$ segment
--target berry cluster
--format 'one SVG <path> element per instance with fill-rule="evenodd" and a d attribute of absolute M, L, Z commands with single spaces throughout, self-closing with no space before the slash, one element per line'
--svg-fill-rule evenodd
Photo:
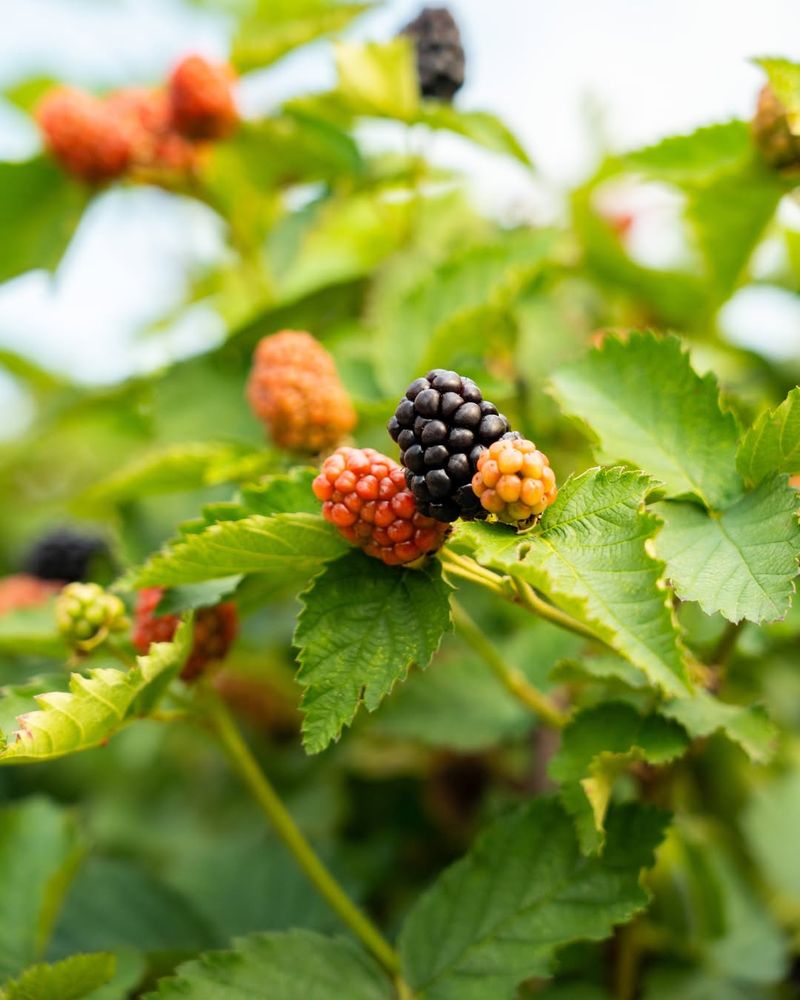
<path fill-rule="evenodd" d="M 23 568 L 26 573 L 45 581 L 57 581 L 64 583 L 87 580 L 91 575 L 92 565 L 95 561 L 109 557 L 108 546 L 104 540 L 98 536 L 88 535 L 64 528 L 60 528 L 52 531 L 40 538 L 29 551 L 24 561 Z"/>
<path fill-rule="evenodd" d="M 37 110 L 37 120 L 47 147 L 56 160 L 71 174 L 88 184 L 101 184 L 129 174 L 154 172 L 188 172 L 195 168 L 203 141 L 222 139 L 232 132 L 239 120 L 233 93 L 234 78 L 229 66 L 211 64 L 200 56 L 192 55 L 181 61 L 171 73 L 165 90 L 126 89 L 101 98 L 73 88 L 57 87 L 44 97 Z"/>
<path fill-rule="evenodd" d="M 513 431 L 492 444 L 478 459 L 476 472 L 472 481 L 472 489 L 486 511 L 497 516 L 500 521 L 513 524 L 523 524 L 538 516 L 555 500 L 557 493 L 555 478 L 547 457 L 535 447 L 534 443 Z"/>
<path fill-rule="evenodd" d="M 768 165 L 776 169 L 788 169 L 800 167 L 800 136 L 795 135 L 790 128 L 785 108 L 769 85 L 765 85 L 759 95 L 756 113 L 751 125 L 754 138 L 764 160 Z"/>
<path fill-rule="evenodd" d="M 314 454 L 336 446 L 355 426 L 356 415 L 349 397 L 339 378 L 333 359 L 321 344 L 306 332 L 286 330 L 262 339 L 256 349 L 247 388 L 249 404 L 257 417 L 264 422 L 276 444 L 289 450 Z"/>
<path fill-rule="evenodd" d="M 401 461 L 406 470 L 406 480 L 422 513 L 443 522 L 452 522 L 459 517 L 470 520 L 487 516 L 471 486 L 480 454 L 509 430 L 508 422 L 493 403 L 484 400 L 480 390 L 473 381 L 449 370 L 433 369 L 423 378 L 416 379 L 407 390 L 388 426 L 389 433 L 401 448 Z"/>
<path fill-rule="evenodd" d="M 401 34 L 409 36 L 415 42 L 417 67 L 420 89 L 423 96 L 450 101 L 463 84 L 465 76 L 465 56 L 458 27 L 450 11 L 445 8 L 424 8 L 419 15 L 402 29 Z"/>
<path fill-rule="evenodd" d="M 18 610 L 42 605 L 52 596 L 60 590 L 61 584 L 55 581 L 48 581 L 23 573 L 8 576 L 0 579 L 0 615 L 6 614 Z"/>
<path fill-rule="evenodd" d="M 187 681 L 198 677 L 210 663 L 224 659 L 238 632 L 238 615 L 234 603 L 227 602 L 215 606 L 200 609 L 195 613 L 193 647 L 181 673 L 181 677 Z M 172 614 L 157 615 L 156 610 L 165 588 L 155 587 L 141 590 L 137 597 L 134 621 L 133 644 L 139 654 L 146 654 L 153 642 L 168 642 L 172 640 L 179 625 L 179 618 Z"/>
<path fill-rule="evenodd" d="M 387 565 L 408 564 L 440 547 L 449 530 L 447 526 L 421 514 L 413 495 L 406 487 L 403 469 L 393 460 L 374 450 L 343 447 L 327 458 L 313 484 L 313 492 L 323 504 L 323 516 L 336 526 L 344 537 L 363 548 L 368 555 L 381 559 Z"/>
<path fill-rule="evenodd" d="M 111 633 L 126 630 L 129 624 L 125 614 L 125 606 L 118 596 L 109 593 L 96 583 L 85 583 L 75 582 L 66 585 L 61 591 L 56 601 L 55 614 L 59 632 L 75 650 L 86 654 L 102 643 Z"/>

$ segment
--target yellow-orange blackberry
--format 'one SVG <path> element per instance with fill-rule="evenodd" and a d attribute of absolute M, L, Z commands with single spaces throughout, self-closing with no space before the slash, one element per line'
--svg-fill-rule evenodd
<path fill-rule="evenodd" d="M 554 475 L 546 455 L 536 449 L 535 444 L 515 433 L 510 433 L 494 443 L 478 458 L 477 470 L 472 480 L 472 487 L 483 508 L 505 523 L 521 525 L 540 515 L 555 500 L 557 493 Z"/>

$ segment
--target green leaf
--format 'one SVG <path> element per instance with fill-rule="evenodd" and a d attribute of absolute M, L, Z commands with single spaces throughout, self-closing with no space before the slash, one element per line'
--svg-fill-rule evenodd
<path fill-rule="evenodd" d="M 613 654 L 585 657 L 579 660 L 569 659 L 559 661 L 550 672 L 550 679 L 555 683 L 569 683 L 579 681 L 619 682 L 632 689 L 639 689 L 648 687 L 646 676 L 624 659 Z"/>
<path fill-rule="evenodd" d="M 368 3 L 341 3 L 329 0 L 258 0 L 253 11 L 239 22 L 238 30 L 233 42 L 231 61 L 241 71 L 263 68 L 275 62 L 293 50 L 323 36 L 340 31 L 353 20 L 372 6 Z"/>
<path fill-rule="evenodd" d="M 557 948 L 579 940 L 601 940 L 610 934 L 615 924 L 625 922 L 645 906 L 649 898 L 640 884 L 640 869 L 653 863 L 653 852 L 663 833 L 664 815 L 638 805 L 612 810 L 609 816 L 607 849 L 601 858 L 582 856 L 570 817 L 555 800 L 537 799 L 496 820 L 475 842 L 468 855 L 450 867 L 414 905 L 399 936 L 404 977 L 423 1000 L 513 1000 L 517 984 L 528 977 L 549 975 Z"/>
<path fill-rule="evenodd" d="M 66 657 L 67 649 L 57 630 L 54 613 L 54 600 L 49 600 L 41 606 L 20 609 L 0 615 L 0 651 L 12 655 L 42 655 L 62 659 Z"/>
<path fill-rule="evenodd" d="M 319 514 L 320 504 L 312 492 L 312 483 L 318 472 L 315 468 L 296 467 L 286 474 L 275 475 L 262 479 L 258 485 L 245 487 L 241 491 L 240 503 L 243 510 L 248 514 L 270 515 L 280 513 L 302 513 Z"/>
<path fill-rule="evenodd" d="M 15 975 L 42 956 L 65 891 L 79 858 L 79 851 L 74 826 L 67 814 L 44 799 L 29 799 L 18 804 L 4 807 L 0 813 L 0 878 L 3 888 L 0 898 L 0 977 Z"/>
<path fill-rule="evenodd" d="M 71 179 L 55 164 L 42 156 L 23 162 L 0 162 L 0 232 L 13 235 L 0 243 L 0 283 L 31 269 L 54 270 L 60 261 L 73 235 L 89 198 L 89 190 Z"/>
<path fill-rule="evenodd" d="M 654 145 L 630 152 L 625 157 L 626 164 L 655 178 L 679 185 L 707 182 L 718 174 L 737 169 L 744 163 L 751 161 L 753 156 L 753 146 L 749 123 L 738 120 L 699 128 L 691 134 L 668 137 Z"/>
<path fill-rule="evenodd" d="M 774 1000 L 775 992 L 759 990 L 750 983 L 738 983 L 722 979 L 702 970 L 686 970 L 679 968 L 657 967 L 648 973 L 643 1000 L 674 1000 L 679 997 L 683 1000 Z"/>
<path fill-rule="evenodd" d="M 408 122 L 415 120 L 420 110 L 419 88 L 414 61 L 413 46 L 407 37 L 398 37 L 388 42 L 338 42 L 335 48 L 339 90 L 355 114 L 395 118 Z"/>
<path fill-rule="evenodd" d="M 462 111 L 450 104 L 438 101 L 423 101 L 416 120 L 430 128 L 450 131 L 458 134 L 493 152 L 510 156 L 526 166 L 532 165 L 528 155 L 516 137 L 502 121 L 491 113 L 479 111 Z"/>
<path fill-rule="evenodd" d="M 214 606 L 232 595 L 243 578 L 240 574 L 194 584 L 190 584 L 168 589 L 161 598 L 156 609 L 157 615 L 165 615 Z"/>
<path fill-rule="evenodd" d="M 159 586 L 175 586 L 215 579 L 226 576 L 249 573 L 267 574 L 279 580 L 300 581 L 316 574 L 326 560 L 335 558 L 348 548 L 347 543 L 322 516 L 302 514 L 279 514 L 268 517 L 255 515 L 234 521 L 221 521 L 196 534 L 191 534 L 150 559 L 134 576 L 133 582 L 136 587 Z"/>
<path fill-rule="evenodd" d="M 595 432 L 603 460 L 629 462 L 664 482 L 669 495 L 697 494 L 708 507 L 723 506 L 742 492 L 735 464 L 738 433 L 733 415 L 720 411 L 718 386 L 712 373 L 700 378 L 691 367 L 689 357 L 676 336 L 661 337 L 648 333 L 633 333 L 627 341 L 607 336 L 601 348 L 589 352 L 583 359 L 558 371 L 553 378 L 555 393 L 565 411 L 581 419 Z"/>
<path fill-rule="evenodd" d="M 236 940 L 234 950 L 206 954 L 178 969 L 175 977 L 161 981 L 156 992 L 146 994 L 150 1000 L 233 1000 L 263 1000 L 267 983 L 269 1000 L 343 1000 L 345 989 L 347 1000 L 391 1000 L 395 993 L 390 982 L 371 957 L 346 938 L 332 938 L 300 929 L 281 933 L 259 934 Z"/>
<path fill-rule="evenodd" d="M 178 674 L 191 648 L 193 629 L 192 622 L 184 622 L 179 628 L 173 642 L 154 644 L 147 655 L 138 657 L 136 666 L 127 671 L 110 668 L 97 668 L 85 674 L 75 673 L 71 675 L 68 692 L 57 691 L 38 695 L 35 699 L 41 710 L 19 717 L 20 730 L 0 749 L 0 764 L 28 763 L 49 760 L 102 745 L 113 735 L 135 719 L 146 715 L 151 711 L 171 680 Z"/>
<path fill-rule="evenodd" d="M 800 527 L 797 520 L 797 494 L 786 482 L 786 476 L 773 475 L 720 514 L 712 516 L 693 504 L 670 502 L 660 504 L 658 510 L 666 523 L 656 539 L 657 554 L 665 561 L 667 575 L 680 599 L 697 601 L 706 614 L 721 613 L 729 620 L 772 621 L 782 618 L 790 608 L 800 552 Z"/>
<path fill-rule="evenodd" d="M 792 913 L 800 914 L 800 855 L 796 849 L 797 831 L 800 827 L 800 775 L 794 769 L 754 789 L 742 816 L 742 826 L 748 847 L 772 893 L 784 904 L 788 903 Z"/>
<path fill-rule="evenodd" d="M 708 737 L 715 732 L 723 732 L 729 739 L 738 744 L 751 759 L 760 763 L 766 763 L 774 755 L 777 739 L 777 729 L 761 706 L 743 706 L 722 702 L 704 690 L 699 690 L 690 698 L 673 699 L 659 706 L 660 714 L 676 721 L 695 739 Z"/>
<path fill-rule="evenodd" d="M 41 964 L 30 967 L 17 979 L 6 984 L 1 995 L 4 1000 L 81 1000 L 111 980 L 116 971 L 116 957 L 111 953 L 97 953 L 72 956 L 54 965 Z"/>
<path fill-rule="evenodd" d="M 568 723 L 563 732 L 561 747 L 550 763 L 549 775 L 562 786 L 560 793 L 564 806 L 575 819 L 582 850 L 586 853 L 598 850 L 604 842 L 604 824 L 615 779 L 631 762 L 642 761 L 655 765 L 668 763 L 684 753 L 689 743 L 685 731 L 677 724 L 655 714 L 641 715 L 628 704 L 608 702 L 599 706 L 582 710 Z"/>
<path fill-rule="evenodd" d="M 329 564 L 302 596 L 303 606 L 293 641 L 299 650 L 298 680 L 304 689 L 302 703 L 304 744 L 309 752 L 317 753 L 339 737 L 343 726 L 351 724 L 361 703 L 373 712 L 398 681 L 405 679 L 410 666 L 426 667 L 450 625 L 449 587 L 442 579 L 438 561 L 418 570 L 386 566 L 356 550 Z"/>
<path fill-rule="evenodd" d="M 87 506 L 106 506 L 144 497 L 192 490 L 227 482 L 252 479 L 268 469 L 273 457 L 261 450 L 224 443 L 205 442 L 170 445 L 136 459 L 86 490 L 75 502 Z"/>
<path fill-rule="evenodd" d="M 687 677 L 668 595 L 660 585 L 663 565 L 648 554 L 646 544 L 658 527 L 658 518 L 643 509 L 643 501 L 653 482 L 641 473 L 617 469 L 592 469 L 564 483 L 554 504 L 545 513 L 537 529 L 520 535 L 501 527 L 474 523 L 460 527 L 456 540 L 472 548 L 479 563 L 527 581 L 550 598 L 553 603 L 591 627 L 594 632 L 647 676 L 651 683 L 671 695 L 687 694 Z"/>
<path fill-rule="evenodd" d="M 800 386 L 791 390 L 784 401 L 775 409 L 763 412 L 745 435 L 740 445 L 737 457 L 738 470 L 748 483 L 755 485 L 763 478 L 771 473 L 783 473 L 792 475 L 800 473 Z"/>
<path fill-rule="evenodd" d="M 773 92 L 785 109 L 791 131 L 795 134 L 800 134 L 800 64 L 783 58 L 773 58 L 763 57 L 754 60 L 766 73 L 769 84 Z"/>
<path fill-rule="evenodd" d="M 25 79 L 3 89 L 2 94 L 3 98 L 22 111 L 31 113 L 44 95 L 58 85 L 59 81 L 53 78 L 36 76 Z"/>

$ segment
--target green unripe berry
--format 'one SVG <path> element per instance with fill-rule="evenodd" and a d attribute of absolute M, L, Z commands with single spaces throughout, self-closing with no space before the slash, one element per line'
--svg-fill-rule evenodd
<path fill-rule="evenodd" d="M 96 583 L 71 583 L 64 587 L 57 599 L 55 613 L 59 631 L 69 644 L 80 652 L 88 652 L 101 644 L 111 633 L 126 629 L 129 624 L 125 614 L 125 606 L 118 596 L 109 593 Z"/>

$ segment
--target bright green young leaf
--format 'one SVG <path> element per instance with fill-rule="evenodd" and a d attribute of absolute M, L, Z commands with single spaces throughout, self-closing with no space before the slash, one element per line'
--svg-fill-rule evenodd
<path fill-rule="evenodd" d="M 561 785 L 560 793 L 564 806 L 575 819 L 582 850 L 587 854 L 598 849 L 603 845 L 605 820 L 615 779 L 631 762 L 642 761 L 656 765 L 668 763 L 684 753 L 689 742 L 685 732 L 679 725 L 656 714 L 643 716 L 630 706 L 620 702 L 607 702 L 598 706 L 580 711 L 564 729 L 561 747 L 552 760 L 549 768 L 550 776 Z"/>
<path fill-rule="evenodd" d="M 109 953 L 97 953 L 72 956 L 54 965 L 39 964 L 26 969 L 22 975 L 7 984 L 0 992 L 0 1000 L 69 1000 L 82 1000 L 110 981 L 115 974 L 116 957 Z"/>
<path fill-rule="evenodd" d="M 513 1000 L 518 983 L 533 976 L 547 977 L 557 948 L 579 940 L 601 940 L 645 906 L 649 898 L 640 884 L 640 869 L 653 863 L 653 853 L 663 833 L 665 815 L 638 805 L 611 810 L 608 819 L 608 841 L 603 857 L 582 857 L 571 819 L 556 800 L 537 799 L 496 820 L 476 841 L 468 854 L 445 871 L 413 907 L 401 932 L 400 947 L 404 976 L 421 1000 Z"/>
<path fill-rule="evenodd" d="M 161 980 L 155 993 L 146 994 L 152 1000 L 244 1000 L 306 1000 L 368 1000 L 392 1000 L 395 994 L 392 984 L 371 957 L 347 939 L 326 937 L 309 931 L 297 929 L 282 933 L 256 934 L 236 941 L 233 950 L 202 955 L 199 959 L 179 967 L 174 978 Z"/>
<path fill-rule="evenodd" d="M 321 516 L 302 514 L 279 514 L 268 517 L 255 515 L 234 521 L 223 521 L 195 534 L 191 534 L 150 559 L 134 576 L 135 586 L 175 586 L 244 573 L 268 574 L 278 580 L 301 581 L 315 574 L 326 560 L 335 558 L 347 549 L 347 544 L 330 524 Z"/>
<path fill-rule="evenodd" d="M 237 34 L 234 38 L 231 58 L 233 65 L 243 72 L 268 66 L 293 50 L 318 38 L 341 30 L 362 13 L 370 8 L 370 3 L 343 3 L 336 0 L 257 0 L 253 10 L 239 22 Z"/>
<path fill-rule="evenodd" d="M 450 104 L 439 101 L 423 101 L 416 120 L 432 129 L 441 129 L 456 133 L 493 152 L 512 157 L 526 166 L 532 165 L 528 155 L 516 137 L 502 121 L 491 113 L 479 111 L 462 111 Z"/>
<path fill-rule="evenodd" d="M 738 744 L 751 759 L 760 763 L 766 763 L 774 754 L 777 738 L 777 729 L 761 706 L 743 706 L 723 702 L 704 690 L 697 690 L 692 697 L 670 700 L 659 707 L 660 714 L 680 723 L 692 738 L 705 738 L 716 732 L 723 732 L 729 739 Z"/>
<path fill-rule="evenodd" d="M 755 485 L 771 473 L 800 474 L 800 386 L 791 390 L 785 400 L 775 409 L 763 412 L 746 434 L 739 447 L 737 462 L 740 473 L 750 484 Z"/>
<path fill-rule="evenodd" d="M 58 80 L 48 77 L 37 76 L 30 77 L 3 89 L 2 97 L 15 107 L 27 113 L 31 113 L 44 95 L 58 85 Z"/>
<path fill-rule="evenodd" d="M 425 669 L 450 625 L 449 587 L 441 578 L 438 563 L 416 570 L 386 566 L 356 550 L 329 564 L 302 596 L 303 606 L 293 641 L 300 651 L 298 680 L 304 689 L 302 704 L 304 743 L 308 751 L 316 754 L 341 735 L 342 727 L 350 724 L 362 702 L 369 711 L 374 711 L 398 681 L 403 680 L 412 664 Z"/>
<path fill-rule="evenodd" d="M 794 134 L 800 134 L 800 64 L 783 58 L 773 58 L 765 57 L 754 60 L 766 73 L 769 85 L 775 95 L 786 110 L 787 118 L 791 129 Z"/>
<path fill-rule="evenodd" d="M 31 269 L 54 270 L 63 256 L 89 199 L 89 189 L 68 177 L 62 169 L 45 157 L 39 157 L 23 162 L 0 162 L 0 232 L 7 234 L 0 244 L 0 283 Z"/>
<path fill-rule="evenodd" d="M 690 134 L 669 137 L 656 144 L 627 153 L 624 161 L 632 167 L 656 179 L 679 185 L 704 183 L 721 173 L 736 169 L 753 158 L 753 145 L 749 124 L 743 121 L 734 120 L 726 123 L 702 127 Z"/>
<path fill-rule="evenodd" d="M 504 527 L 474 523 L 462 526 L 456 539 L 475 551 L 475 558 L 484 565 L 522 579 L 547 595 L 555 604 L 591 627 L 597 634 L 647 676 L 651 683 L 671 695 L 687 694 L 687 677 L 668 595 L 660 584 L 663 565 L 648 554 L 646 544 L 657 529 L 659 521 L 642 506 L 653 481 L 639 472 L 613 469 L 592 469 L 565 482 L 555 503 L 546 511 L 538 528 L 521 536 Z"/>
<path fill-rule="evenodd" d="M 419 87 L 415 68 L 412 42 L 407 37 L 398 37 L 388 42 L 339 42 L 336 46 L 336 63 L 339 81 L 339 90 L 355 114 L 396 118 L 410 123 L 418 116 L 420 104 Z"/>
<path fill-rule="evenodd" d="M 56 758 L 102 745 L 111 736 L 137 718 L 145 716 L 151 711 L 169 683 L 179 672 L 191 648 L 193 631 L 191 622 L 185 622 L 179 628 L 173 642 L 154 644 L 148 654 L 137 658 L 137 666 L 127 671 L 110 668 L 98 668 L 85 674 L 75 673 L 71 675 L 68 692 L 59 691 L 38 695 L 35 699 L 41 709 L 18 718 L 20 729 L 6 741 L 0 752 L 0 764 L 32 763 Z"/>
<path fill-rule="evenodd" d="M 554 392 L 565 411 L 586 423 L 597 437 L 598 449 L 604 460 L 630 462 L 663 482 L 670 495 L 697 494 L 708 507 L 725 506 L 742 491 L 735 463 L 738 434 L 734 416 L 720 411 L 718 386 L 712 373 L 702 377 L 695 373 L 680 340 L 675 336 L 660 337 L 650 333 L 634 333 L 625 341 L 611 336 L 576 363 L 563 368 L 553 376 Z"/>
<path fill-rule="evenodd" d="M 67 814 L 44 799 L 29 799 L 21 803 L 4 807 L 0 813 L 0 878 L 3 888 L 0 898 L 0 977 L 14 976 L 42 957 L 65 892 L 80 856 L 80 852 L 73 824 Z"/>
<path fill-rule="evenodd" d="M 773 475 L 762 481 L 755 491 L 747 494 L 719 515 L 709 516 L 704 510 L 690 503 L 667 502 L 658 506 L 665 523 L 655 542 L 659 557 L 665 561 L 667 575 L 680 599 L 697 601 L 706 614 L 722 613 L 728 620 L 735 622 L 745 619 L 756 622 L 771 621 L 782 618 L 790 608 L 800 553 L 800 526 L 797 519 L 797 493 L 787 485 L 785 476 Z"/>

